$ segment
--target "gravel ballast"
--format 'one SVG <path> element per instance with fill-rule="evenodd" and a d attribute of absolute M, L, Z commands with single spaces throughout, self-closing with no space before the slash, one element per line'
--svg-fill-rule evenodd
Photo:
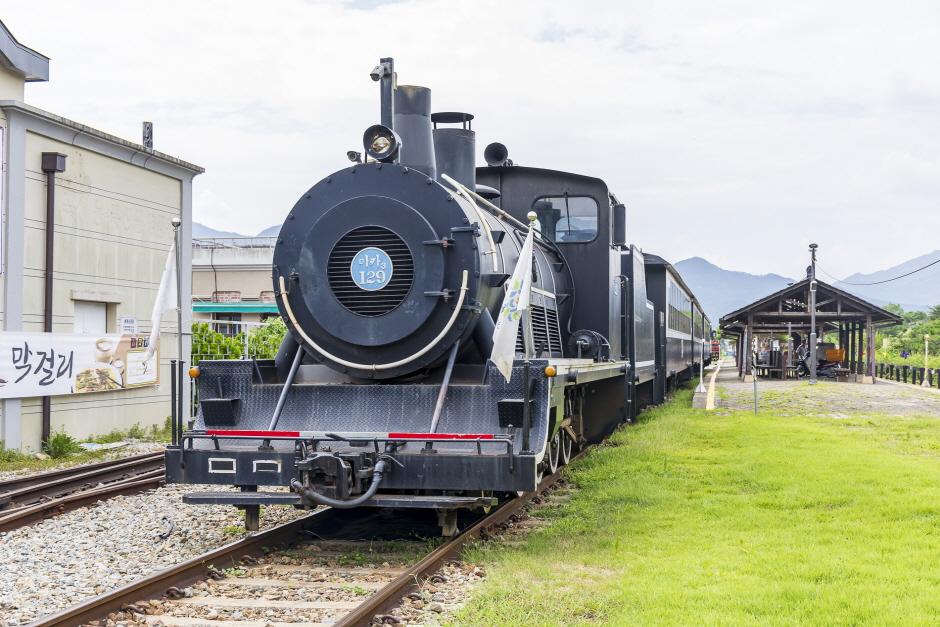
<path fill-rule="evenodd" d="M 231 506 L 187 505 L 181 502 L 183 493 L 199 490 L 199 486 L 173 485 L 130 496 L 120 496 L 25 527 L 0 534 L 0 624 L 10 626 L 24 624 L 93 596 L 109 591 L 142 577 L 238 539 L 245 535 L 242 513 Z M 268 507 L 263 510 L 262 528 L 268 528 L 306 514 L 289 507 Z M 204 488 L 218 491 L 218 486 Z"/>

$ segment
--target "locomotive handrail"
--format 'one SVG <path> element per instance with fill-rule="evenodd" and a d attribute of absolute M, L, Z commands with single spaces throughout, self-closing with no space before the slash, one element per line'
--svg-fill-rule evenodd
<path fill-rule="evenodd" d="M 488 222 L 483 216 L 477 203 L 470 195 L 468 190 L 462 185 L 445 173 L 440 174 L 443 179 L 452 185 L 457 193 L 468 201 L 477 215 L 490 246 L 490 253 L 493 257 L 492 264 L 494 273 L 499 272 L 497 261 L 498 261 L 498 250 Z"/>
<path fill-rule="evenodd" d="M 285 310 L 295 329 L 312 348 L 328 359 L 346 367 L 361 370 L 385 370 L 395 368 L 409 363 L 422 356 L 433 348 L 449 333 L 461 311 L 468 289 L 468 270 L 462 270 L 462 281 L 457 302 L 450 318 L 440 333 L 430 342 L 421 349 L 410 356 L 400 360 L 383 364 L 363 364 L 347 361 L 330 353 L 318 345 L 304 330 L 295 317 L 290 304 L 285 280 L 283 275 L 279 276 L 279 284 L 281 296 L 281 300 L 284 304 Z"/>
<path fill-rule="evenodd" d="M 481 206 L 497 217 L 503 219 L 524 233 L 530 229 L 532 225 L 526 225 L 507 212 L 446 174 L 442 174 L 442 178 L 456 189 L 480 203 L 472 203 L 477 207 Z M 574 277 L 571 267 L 562 251 L 555 242 L 543 235 L 539 229 L 535 230 L 539 237 L 535 238 L 534 243 L 544 249 L 555 253 L 568 272 L 571 282 L 572 297 L 571 312 L 567 324 L 567 331 L 571 332 L 571 320 L 573 315 L 576 290 Z"/>
<path fill-rule="evenodd" d="M 504 445 L 506 449 L 505 453 L 509 458 L 509 471 L 514 472 L 513 454 L 514 439 L 510 436 L 494 434 L 489 437 L 470 437 L 456 439 L 452 437 L 433 437 L 435 434 L 416 434 L 422 437 L 383 437 L 377 436 L 367 437 L 345 436 L 333 433 L 323 434 L 332 437 L 310 437 L 287 435 L 225 435 L 195 431 L 191 431 L 181 434 L 179 444 L 180 449 L 187 449 L 186 442 L 190 443 L 187 450 L 197 450 L 192 447 L 195 440 L 212 440 L 217 450 L 221 450 L 219 446 L 219 440 L 234 440 L 245 441 L 254 440 L 277 441 L 312 442 L 314 446 L 322 442 L 372 442 L 377 452 L 379 443 L 390 444 L 414 442 L 418 441 L 428 443 L 471 443 L 476 445 L 477 454 L 482 455 L 482 444 L 497 444 Z"/>

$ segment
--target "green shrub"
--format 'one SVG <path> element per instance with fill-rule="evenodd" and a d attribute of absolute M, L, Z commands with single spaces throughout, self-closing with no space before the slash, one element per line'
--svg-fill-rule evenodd
<path fill-rule="evenodd" d="M 83 450 L 77 441 L 63 430 L 52 434 L 48 441 L 43 443 L 43 450 L 51 457 L 57 459 L 67 457 Z"/>
<path fill-rule="evenodd" d="M 120 441 L 125 438 L 125 433 L 117 429 L 113 429 L 110 433 L 91 437 L 90 441 L 101 444 L 111 443 Z"/>
<path fill-rule="evenodd" d="M 245 337 L 243 332 L 231 337 L 226 336 L 213 330 L 207 322 L 194 322 L 192 328 L 191 363 L 196 366 L 202 359 L 243 359 L 245 349 Z M 260 359 L 269 359 L 275 356 L 287 331 L 284 321 L 279 317 L 272 317 L 265 321 L 263 325 L 248 331 L 248 353 L 251 358 Z"/>
<path fill-rule="evenodd" d="M 29 456 L 15 449 L 6 449 L 4 441 L 0 440 L 0 464 L 7 464 L 21 462 L 29 458 Z"/>
<path fill-rule="evenodd" d="M 272 317 L 265 321 L 263 326 L 252 329 L 249 333 L 249 352 L 251 356 L 257 359 L 270 359 L 275 356 L 280 346 L 287 331 L 286 325 L 281 317 Z"/>
<path fill-rule="evenodd" d="M 191 361 L 193 365 L 197 365 L 203 359 L 239 359 L 243 356 L 244 342 L 241 332 L 232 338 L 225 336 L 211 329 L 207 323 L 197 322 L 192 325 Z"/>
<path fill-rule="evenodd" d="M 139 423 L 135 423 L 134 425 L 130 427 L 127 433 L 128 438 L 137 439 L 146 439 L 146 431 Z"/>

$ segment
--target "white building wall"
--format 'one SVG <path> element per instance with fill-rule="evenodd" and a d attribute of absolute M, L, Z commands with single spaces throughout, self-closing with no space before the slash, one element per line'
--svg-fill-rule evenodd
<path fill-rule="evenodd" d="M 56 198 L 53 331 L 73 332 L 76 301 L 105 302 L 107 331 L 117 331 L 117 316 L 136 316 L 140 332 L 149 332 L 152 307 L 173 236 L 171 219 L 180 216 L 183 222 L 182 265 L 183 302 L 189 302 L 191 247 L 191 179 L 202 170 L 193 165 L 170 162 L 173 158 L 158 158 L 134 145 L 18 103 L 0 102 L 9 119 L 10 139 L 4 151 L 9 160 L 4 179 L 4 257 L 3 290 L 4 330 L 42 331 L 43 302 L 46 177 L 40 166 L 42 152 L 57 152 L 67 155 L 65 172 L 56 174 Z M 51 431 L 63 429 L 75 437 L 86 437 L 132 426 L 161 424 L 169 414 L 169 359 L 178 359 L 175 311 L 166 313 L 162 322 L 160 385 L 132 390 L 52 397 Z M 34 450 L 40 446 L 41 422 L 41 398 L 4 401 L 1 437 L 6 446 Z M 188 361 L 190 311 L 184 306 L 184 354 Z"/>
<path fill-rule="evenodd" d="M 151 310 L 174 233 L 169 220 L 180 215 L 181 181 L 28 131 L 26 138 L 24 223 L 25 246 L 23 300 L 23 331 L 41 331 L 43 327 L 43 290 L 45 274 L 45 230 L 46 176 L 39 165 L 43 151 L 67 154 L 66 171 L 56 175 L 53 332 L 74 332 L 75 301 L 99 302 L 107 307 L 107 332 L 117 331 L 117 316 L 136 316 L 143 332 L 149 331 Z M 75 437 L 86 437 L 128 427 L 136 423 L 146 426 L 162 423 L 169 414 L 169 360 L 177 357 L 175 318 L 167 314 L 160 346 L 161 385 L 124 391 L 52 397 L 52 432 L 63 429 Z M 41 399 L 28 399 L 23 402 L 23 441 L 36 446 L 41 434 Z"/>

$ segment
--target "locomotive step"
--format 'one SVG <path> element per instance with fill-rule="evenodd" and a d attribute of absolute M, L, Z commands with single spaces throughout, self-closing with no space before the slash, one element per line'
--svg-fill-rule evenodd
<path fill-rule="evenodd" d="M 378 494 L 362 505 L 367 507 L 445 509 L 470 509 L 492 507 L 498 503 L 498 499 L 494 497 L 475 496 L 471 497 L 454 496 L 400 495 L 388 495 Z M 183 502 L 189 504 L 203 504 L 247 506 L 258 505 L 298 505 L 302 502 L 298 494 L 290 492 L 235 492 L 231 491 L 219 492 L 206 491 L 184 494 Z"/>

